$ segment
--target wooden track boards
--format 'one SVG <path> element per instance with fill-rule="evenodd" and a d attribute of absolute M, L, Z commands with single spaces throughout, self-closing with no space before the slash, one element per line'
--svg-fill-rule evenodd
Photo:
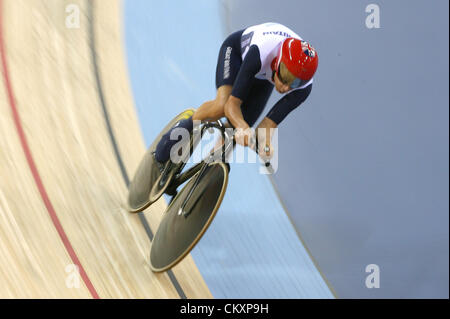
<path fill-rule="evenodd" d="M 102 86 L 104 103 L 107 107 L 112 129 L 125 171 L 132 176 L 145 150 L 129 87 L 123 44 L 121 6 L 120 1 L 42 0 L 0 0 L 7 71 L 2 66 L 2 74 L 7 73 L 11 86 L 10 91 L 4 74 L 0 87 L 0 283 L 0 298 L 93 298 L 92 289 L 88 289 L 85 281 L 81 281 L 80 288 L 68 288 L 66 284 L 69 275 L 67 266 L 74 263 L 49 214 L 49 204 L 53 208 L 59 222 L 95 291 L 100 298 L 180 298 L 179 294 L 167 273 L 155 274 L 149 268 L 150 240 L 137 214 L 130 214 L 125 209 L 127 189 L 106 125 L 96 80 L 96 71 Z M 187 298 L 211 298 L 210 293 L 192 259 L 188 257 L 172 271 Z M 42 193 L 31 171 L 14 122 L 8 91 L 12 92 L 25 138 L 49 202 L 44 202 Z M 150 228 L 155 232 L 166 203 L 161 199 L 145 212 Z M 81 11 L 80 29 L 68 29 L 65 24 L 67 5 L 74 3 Z M 89 14 L 90 1 L 94 7 L 95 21 L 94 25 L 97 65 L 93 65 Z"/>

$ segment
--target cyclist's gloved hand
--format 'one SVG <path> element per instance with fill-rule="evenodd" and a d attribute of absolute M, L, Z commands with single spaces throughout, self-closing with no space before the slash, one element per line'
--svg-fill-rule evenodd
<path fill-rule="evenodd" d="M 274 151 L 273 146 L 271 145 L 267 145 L 264 143 L 259 143 L 258 148 L 259 148 L 258 153 L 261 158 L 264 162 L 268 162 L 273 157 Z"/>
<path fill-rule="evenodd" d="M 265 163 L 269 163 L 274 154 L 274 148 L 270 140 L 267 140 L 265 135 L 263 134 L 258 134 L 258 138 L 256 138 L 256 135 L 251 139 L 250 146 L 253 150 L 257 152 L 260 157 Z"/>
<path fill-rule="evenodd" d="M 250 141 L 254 133 L 251 129 L 251 128 L 247 127 L 249 128 L 237 128 L 235 131 L 234 137 L 237 144 L 244 146 L 248 146 L 250 145 Z"/>

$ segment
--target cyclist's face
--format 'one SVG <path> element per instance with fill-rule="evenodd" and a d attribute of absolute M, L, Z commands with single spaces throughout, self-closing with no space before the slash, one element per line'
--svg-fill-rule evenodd
<path fill-rule="evenodd" d="M 278 92 L 283 94 L 284 93 L 288 92 L 290 90 L 290 86 L 282 81 L 282 79 L 280 79 L 279 74 L 278 72 L 275 72 L 274 80 L 275 84 L 275 88 Z"/>

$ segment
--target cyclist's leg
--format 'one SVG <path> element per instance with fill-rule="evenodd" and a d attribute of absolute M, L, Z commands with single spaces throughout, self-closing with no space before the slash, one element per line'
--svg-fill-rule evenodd
<path fill-rule="evenodd" d="M 223 43 L 219 51 L 218 60 L 216 68 L 216 82 L 217 94 L 214 100 L 203 103 L 196 111 L 193 116 L 187 119 L 180 120 L 175 126 L 184 128 L 190 131 L 193 129 L 193 120 L 216 120 L 224 116 L 224 106 L 231 93 L 232 87 L 240 68 L 242 61 L 240 53 L 240 42 L 243 29 L 230 35 Z M 170 140 L 171 129 L 164 135 L 163 135 L 156 148 L 155 157 L 157 161 L 164 162 L 169 159 L 172 146 L 176 144 L 180 139 L 176 140 Z"/>
<path fill-rule="evenodd" d="M 217 120 L 225 116 L 224 113 L 224 106 L 226 102 L 231 94 L 232 89 L 232 85 L 221 85 L 217 90 L 216 98 L 214 100 L 208 101 L 202 104 L 195 112 L 192 117 L 193 120 L 200 120 L 198 121 L 210 120 L 212 121 Z"/>
<path fill-rule="evenodd" d="M 180 120 L 174 127 L 183 128 L 191 132 L 193 128 L 193 121 L 206 121 L 204 120 L 214 121 L 224 117 L 224 105 L 231 94 L 232 86 L 230 85 L 222 85 L 217 90 L 216 99 L 203 103 L 194 113 L 192 117 Z M 161 139 L 156 148 L 155 157 L 158 162 L 164 162 L 170 158 L 170 148 L 180 140 L 171 140 L 170 138 L 171 130 L 169 130 Z"/>
<path fill-rule="evenodd" d="M 240 30 L 228 36 L 223 43 L 219 51 L 216 67 L 216 79 L 215 79 L 217 91 L 216 98 L 201 105 L 193 115 L 193 120 L 216 120 L 224 116 L 224 106 L 231 94 L 232 88 L 240 68 L 242 64 L 242 60 L 240 52 L 240 43 L 243 30 Z"/>

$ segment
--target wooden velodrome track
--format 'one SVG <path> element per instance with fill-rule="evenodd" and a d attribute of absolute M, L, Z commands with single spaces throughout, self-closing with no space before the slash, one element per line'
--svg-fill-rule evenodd
<path fill-rule="evenodd" d="M 170 272 L 159 274 L 152 273 L 149 267 L 149 251 L 152 238 L 166 205 L 162 199 L 142 214 L 130 214 L 124 208 L 128 184 L 145 150 L 129 86 L 123 46 L 121 2 L 114 0 L 0 0 L 0 46 L 1 56 L 0 105 L 0 298 L 211 298 L 210 293 L 190 255 Z M 66 6 L 75 3 L 81 11 L 80 28 L 71 29 L 66 27 Z M 73 268 L 77 264 L 80 276 L 73 277 Z"/>

